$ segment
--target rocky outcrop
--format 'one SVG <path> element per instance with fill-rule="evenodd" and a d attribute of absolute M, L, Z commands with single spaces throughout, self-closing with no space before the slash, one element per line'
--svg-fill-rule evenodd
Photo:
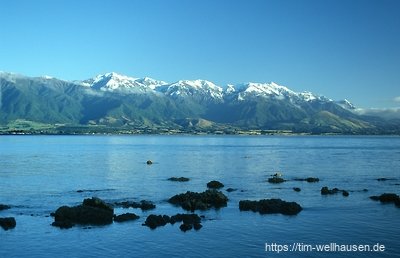
<path fill-rule="evenodd" d="M 4 218 L 0 218 L 0 225 L 3 229 L 7 231 L 7 230 L 12 229 L 16 227 L 16 221 L 14 217 L 8 217 Z"/>
<path fill-rule="evenodd" d="M 379 201 L 383 203 L 393 203 L 397 206 L 396 207 L 400 208 L 400 198 L 397 194 L 391 193 L 385 193 L 378 196 L 371 196 L 370 198 L 373 200 Z"/>
<path fill-rule="evenodd" d="M 164 226 L 168 223 L 170 222 L 170 217 L 166 215 L 156 215 L 152 214 L 147 217 L 145 222 L 143 225 L 147 226 L 152 229 L 154 229 L 160 226 Z"/>
<path fill-rule="evenodd" d="M 271 177 L 269 179 L 268 177 L 268 182 L 271 183 L 276 184 L 285 182 L 286 180 L 285 181 L 282 177 L 278 176 L 275 176 L 275 175 Z"/>
<path fill-rule="evenodd" d="M 76 224 L 89 225 L 104 225 L 112 223 L 113 219 L 114 211 L 112 207 L 99 198 L 94 197 L 90 199 L 85 199 L 81 205 L 71 207 L 67 206 L 63 206 L 57 209 L 54 214 L 54 221 L 51 225 L 62 228 L 70 228 Z"/>
<path fill-rule="evenodd" d="M 154 229 L 160 226 L 164 226 L 169 223 L 173 225 L 174 224 L 178 222 L 183 222 L 180 226 L 181 231 L 185 231 L 193 229 L 198 230 L 202 227 L 201 222 L 201 218 L 196 214 L 177 214 L 173 216 L 163 215 L 158 215 L 150 214 L 146 219 L 145 223 L 142 225 L 146 226 L 150 227 L 148 228 Z"/>
<path fill-rule="evenodd" d="M 172 177 L 167 179 L 170 181 L 179 182 L 186 182 L 190 180 L 189 178 L 183 177 Z"/>
<path fill-rule="evenodd" d="M 135 220 L 139 219 L 140 217 L 133 213 L 126 213 L 124 214 L 118 215 L 114 215 L 114 221 L 117 222 L 124 222 L 128 221 Z"/>
<path fill-rule="evenodd" d="M 191 192 L 189 191 L 185 193 L 179 194 L 172 197 L 168 200 L 169 203 L 180 206 L 184 209 L 189 211 L 200 210 L 206 210 L 212 208 L 212 207 L 217 208 L 226 207 L 228 199 L 222 192 L 213 189 L 211 190 L 207 190 L 204 192 L 199 193 L 195 192 Z"/>
<path fill-rule="evenodd" d="M 249 211 L 258 212 L 262 214 L 280 213 L 286 215 L 295 215 L 299 213 L 302 209 L 300 205 L 295 202 L 287 202 L 280 199 L 263 199 L 258 201 L 242 200 L 239 203 L 239 207 L 240 211 Z"/>
<path fill-rule="evenodd" d="M 330 189 L 326 186 L 321 188 L 321 195 L 329 195 L 336 194 L 340 192 L 342 193 L 342 195 L 346 197 L 349 196 L 349 192 L 345 190 L 341 190 L 337 188 Z"/>
<path fill-rule="evenodd" d="M 207 183 L 207 187 L 211 189 L 219 189 L 224 187 L 224 183 L 223 185 L 221 182 L 214 180 L 211 181 Z"/>

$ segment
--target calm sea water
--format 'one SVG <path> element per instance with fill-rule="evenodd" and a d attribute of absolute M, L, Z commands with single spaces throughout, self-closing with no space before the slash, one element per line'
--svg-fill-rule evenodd
<path fill-rule="evenodd" d="M 15 216 L 17 223 L 16 228 L 8 231 L 0 230 L 0 257 L 289 257 L 389 257 L 400 256 L 400 209 L 391 204 L 385 205 L 370 200 L 369 196 L 389 192 L 400 193 L 400 137 L 255 137 L 233 136 L 0 136 L 0 203 L 12 205 L 12 209 L 0 211 L 0 217 Z M 158 206 L 155 210 L 144 212 L 138 209 L 116 209 L 115 213 L 134 212 L 142 217 L 137 221 L 90 228 L 78 226 L 65 231 L 51 226 L 53 218 L 47 216 L 61 205 L 75 205 L 92 196 L 96 196 L 108 201 L 149 199 Z M 204 191 L 209 180 L 219 180 L 225 184 L 224 192 L 229 198 L 228 206 L 219 210 L 211 210 L 198 213 L 205 216 L 202 230 L 182 233 L 177 224 L 151 230 L 141 225 L 149 214 L 163 214 L 172 215 L 184 211 L 165 202 L 170 196 L 188 191 Z M 383 253 L 334 252 L 324 253 L 313 252 L 277 253 L 265 251 L 265 243 L 288 244 L 384 244 L 386 249 Z M 238 211 L 238 201 L 244 199 L 258 200 L 265 198 L 280 198 L 284 200 L 297 202 L 305 209 L 296 216 L 270 215 Z M 319 177 L 321 181 L 317 183 L 290 181 L 277 185 L 266 183 L 268 176 L 278 171 L 282 173 L 285 179 Z M 332 196 L 320 196 L 321 186 L 336 187 L 350 191 L 350 196 L 346 198 L 340 194 Z M 173 182 L 166 180 L 173 176 L 183 176 L 191 178 L 190 182 Z M 227 187 L 238 188 L 236 192 L 226 193 Z M 145 165 L 148 159 L 155 161 L 152 166 Z M 386 181 L 376 181 L 382 177 L 394 179 Z M 294 192 L 292 187 L 301 187 L 301 192 Z M 82 189 L 95 191 L 77 192 Z"/>

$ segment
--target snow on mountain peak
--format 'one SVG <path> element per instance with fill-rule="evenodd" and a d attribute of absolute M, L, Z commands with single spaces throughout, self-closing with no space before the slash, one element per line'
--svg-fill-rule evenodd
<path fill-rule="evenodd" d="M 41 76 L 41 78 L 48 80 L 54 79 L 54 77 L 46 75 L 42 75 L 44 76 Z"/>
<path fill-rule="evenodd" d="M 135 82 L 136 78 L 133 78 L 113 72 L 109 73 L 107 73 L 103 75 L 99 75 L 94 78 L 93 81 L 92 85 L 94 86 L 98 86 L 95 88 L 100 88 L 111 89 L 111 90 L 120 88 L 121 87 L 127 88 L 136 86 L 135 85 L 134 81 Z"/>
<path fill-rule="evenodd" d="M 322 101 L 333 101 L 325 97 L 316 95 L 310 92 L 305 92 L 297 93 L 284 86 L 278 84 L 274 82 L 266 83 L 259 83 L 251 82 L 233 85 L 229 83 L 225 89 L 210 81 L 198 79 L 196 80 L 182 80 L 172 83 L 168 83 L 164 81 L 156 80 L 148 77 L 140 78 L 136 78 L 130 77 L 113 72 L 110 72 L 78 83 L 96 90 L 107 91 L 116 91 L 130 93 L 143 93 L 150 92 L 159 94 L 159 93 L 174 97 L 185 97 L 189 96 L 201 99 L 212 99 L 222 101 L 226 97 L 234 98 L 240 101 L 254 97 L 260 97 L 281 100 L 287 99 L 295 103 L 299 101 L 304 101 L 309 102 L 317 100 Z M 352 103 L 341 103 L 342 105 L 346 104 L 347 107 L 351 107 Z"/>
<path fill-rule="evenodd" d="M 145 92 L 150 90 L 154 90 L 158 86 L 168 84 L 162 81 L 158 81 L 148 77 L 140 78 L 135 78 L 119 74 L 114 72 L 110 72 L 105 74 L 99 75 L 91 79 L 86 80 L 81 82 L 81 85 L 104 91 L 127 90 L 130 92 Z"/>
<path fill-rule="evenodd" d="M 267 97 L 265 98 L 273 97 L 279 99 L 285 99 L 283 98 L 296 95 L 297 94 L 284 86 L 279 85 L 273 82 L 269 83 L 258 83 L 250 82 L 248 83 L 240 84 L 233 86 L 234 90 L 238 93 L 238 100 L 244 100 L 248 96 Z M 229 90 L 233 93 L 232 89 Z"/>
<path fill-rule="evenodd" d="M 350 102 L 346 99 L 340 101 L 336 101 L 336 104 L 340 105 L 343 108 L 349 110 L 356 110 L 357 108 Z"/>
<path fill-rule="evenodd" d="M 312 93 L 307 91 L 299 93 L 298 92 L 299 97 L 300 97 L 304 100 L 308 102 L 310 101 L 317 100 L 315 99 L 319 98 Z"/>
<path fill-rule="evenodd" d="M 168 95 L 173 96 L 181 96 L 186 95 L 193 96 L 197 94 L 207 94 L 215 99 L 223 99 L 223 89 L 211 82 L 206 80 L 202 80 L 198 79 L 199 80 L 180 80 L 174 83 L 167 85 L 163 91 Z"/>

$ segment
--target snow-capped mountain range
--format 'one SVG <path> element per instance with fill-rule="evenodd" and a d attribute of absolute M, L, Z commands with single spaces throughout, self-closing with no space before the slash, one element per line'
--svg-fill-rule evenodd
<path fill-rule="evenodd" d="M 238 101 L 242 101 L 251 98 L 257 97 L 270 98 L 284 100 L 288 100 L 294 103 L 300 101 L 333 101 L 331 99 L 308 92 L 303 92 L 297 93 L 284 86 L 279 85 L 273 82 L 267 83 L 255 83 L 251 82 L 238 84 L 234 85 L 230 84 L 225 87 L 218 86 L 212 82 L 205 80 L 182 80 L 172 83 L 153 79 L 148 77 L 142 78 L 138 78 L 130 77 L 113 72 L 111 72 L 82 81 L 75 81 L 83 86 L 102 91 L 113 92 L 136 93 L 147 93 L 152 92 L 157 93 L 162 93 L 168 96 L 176 98 L 190 96 L 198 97 L 200 96 L 217 101 L 221 101 L 225 98 L 234 98 Z M 349 103 L 351 107 L 353 105 Z"/>
<path fill-rule="evenodd" d="M 81 81 L 67 81 L 48 76 L 32 77 L 4 72 L 0 72 L 0 125 L 11 125 L 20 120 L 37 122 L 47 124 L 64 124 L 84 126 L 101 126 L 108 128 L 164 128 L 178 130 L 195 127 L 204 130 L 219 130 L 229 128 L 243 129 L 286 130 L 296 132 L 363 133 L 398 132 L 398 120 L 385 121 L 373 115 L 375 113 L 363 114 L 347 100 L 336 101 L 310 92 L 296 92 L 276 83 L 257 83 L 253 82 L 221 86 L 206 80 L 181 80 L 172 83 L 150 78 L 136 78 L 112 72 L 96 76 L 93 78 Z"/>

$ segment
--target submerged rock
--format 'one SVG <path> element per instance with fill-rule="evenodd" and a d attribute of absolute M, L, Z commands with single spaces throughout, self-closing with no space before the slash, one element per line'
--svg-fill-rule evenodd
<path fill-rule="evenodd" d="M 287 202 L 280 199 L 264 199 L 259 201 L 241 200 L 239 203 L 239 207 L 240 211 L 249 211 L 258 212 L 262 214 L 280 213 L 286 215 L 295 215 L 299 213 L 302 209 L 300 205 L 295 202 Z"/>
<path fill-rule="evenodd" d="M 319 182 L 320 180 L 319 178 L 313 177 L 309 177 L 305 178 L 297 178 L 293 180 L 296 181 L 305 181 L 310 183 Z"/>
<path fill-rule="evenodd" d="M 127 213 L 119 215 L 114 215 L 114 221 L 117 222 L 122 222 L 134 220 L 139 219 L 140 217 L 133 213 Z"/>
<path fill-rule="evenodd" d="M 308 178 L 307 177 L 305 181 L 310 182 L 308 183 L 318 182 L 321 180 L 319 178 L 309 177 Z"/>
<path fill-rule="evenodd" d="M 8 230 L 16 227 L 16 221 L 14 217 L 6 217 L 4 218 L 0 218 L 0 225 L 3 229 L 7 231 Z"/>
<path fill-rule="evenodd" d="M 0 204 L 0 211 L 8 209 L 12 208 L 8 205 L 2 204 Z"/>
<path fill-rule="evenodd" d="M 207 187 L 213 189 L 218 189 L 224 187 L 224 183 L 223 185 L 221 182 L 214 180 L 211 181 L 207 183 Z"/>
<path fill-rule="evenodd" d="M 302 190 L 298 187 L 293 187 L 293 190 L 297 192 L 300 192 Z"/>
<path fill-rule="evenodd" d="M 276 184 L 285 182 L 286 181 L 282 178 L 278 176 L 274 176 L 270 178 L 269 177 L 268 182 L 271 183 Z"/>
<path fill-rule="evenodd" d="M 52 225 L 57 227 L 64 228 L 70 228 L 76 224 L 89 225 L 102 225 L 111 224 L 113 220 L 114 211 L 112 207 L 99 198 L 94 197 L 90 199 L 85 199 L 81 205 L 71 207 L 67 206 L 63 206 L 57 209 L 54 214 L 54 218 L 55 220 Z"/>
<path fill-rule="evenodd" d="M 186 182 L 190 180 L 189 178 L 183 177 L 172 177 L 167 179 L 170 181 L 179 182 Z"/>
<path fill-rule="evenodd" d="M 191 211 L 198 210 L 205 210 L 213 207 L 216 208 L 226 207 L 228 199 L 222 192 L 213 189 L 211 190 L 207 190 L 204 192 L 199 193 L 195 192 L 191 192 L 189 191 L 185 193 L 179 194 L 172 197 L 167 201 L 172 204 L 181 206 L 183 209 Z"/>
<path fill-rule="evenodd" d="M 229 188 L 225 190 L 228 192 L 233 192 L 239 190 L 235 188 Z"/>
<path fill-rule="evenodd" d="M 396 180 L 393 178 L 378 178 L 375 180 L 380 181 Z"/>
<path fill-rule="evenodd" d="M 173 225 L 174 224 L 178 222 L 182 222 L 181 226 L 180 224 L 180 229 L 185 232 L 192 229 L 198 230 L 202 227 L 201 222 L 201 217 L 200 217 L 196 214 L 177 214 L 170 217 L 167 215 L 156 215 L 152 214 L 147 217 L 147 218 L 144 224 L 142 224 L 149 227 L 152 229 L 154 229 L 160 226 L 164 226 L 169 223 Z"/>

